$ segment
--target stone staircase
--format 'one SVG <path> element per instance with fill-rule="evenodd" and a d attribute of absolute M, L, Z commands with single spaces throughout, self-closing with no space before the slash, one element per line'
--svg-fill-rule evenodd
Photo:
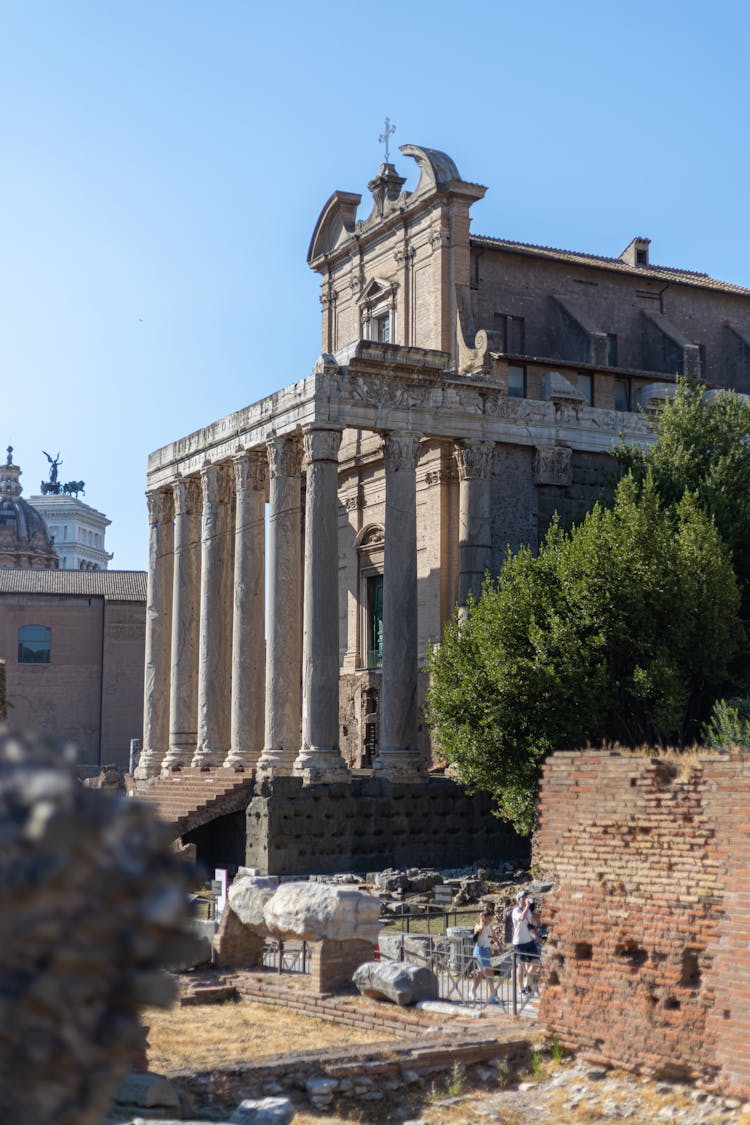
<path fill-rule="evenodd" d="M 241 772 L 221 767 L 204 770 L 186 767 L 166 778 L 160 778 L 148 783 L 138 785 L 135 797 L 154 806 L 160 818 L 173 828 L 175 839 L 218 817 L 244 809 L 252 797 L 255 778 L 254 772 Z"/>

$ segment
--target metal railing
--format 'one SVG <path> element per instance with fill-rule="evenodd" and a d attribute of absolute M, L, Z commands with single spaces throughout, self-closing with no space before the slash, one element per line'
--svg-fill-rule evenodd
<path fill-rule="evenodd" d="M 439 916 L 426 914 L 397 916 L 380 934 L 380 958 L 424 964 L 437 975 L 440 999 L 462 1003 L 493 1004 L 495 1000 L 508 1013 L 535 1015 L 542 954 L 518 956 L 510 945 L 491 957 L 491 969 L 480 975 L 480 968 L 473 954 L 473 926 L 455 925 L 461 919 L 476 919 L 476 908 L 469 910 L 453 910 Z M 418 919 L 419 932 L 413 928 Z"/>
<path fill-rule="evenodd" d="M 267 938 L 264 943 L 263 962 L 264 968 L 274 969 L 280 976 L 285 973 L 292 974 L 311 974 L 311 958 L 307 941 L 292 941 L 286 942 L 277 939 Z"/>

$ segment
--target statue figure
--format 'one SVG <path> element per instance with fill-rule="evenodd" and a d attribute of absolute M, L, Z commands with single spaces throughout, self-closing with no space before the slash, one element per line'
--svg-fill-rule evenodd
<path fill-rule="evenodd" d="M 62 492 L 67 495 L 74 495 L 77 499 L 79 493 L 83 493 L 85 495 L 85 481 L 71 481 L 65 483 L 62 487 Z"/>
<path fill-rule="evenodd" d="M 54 460 L 46 451 L 42 451 L 47 458 L 51 466 L 49 476 L 49 483 L 56 486 L 58 482 L 58 466 L 63 463 L 60 459 L 60 454 L 59 450 Z"/>

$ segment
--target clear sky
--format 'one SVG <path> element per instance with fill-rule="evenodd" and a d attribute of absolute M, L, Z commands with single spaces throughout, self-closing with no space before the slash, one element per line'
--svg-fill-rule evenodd
<path fill-rule="evenodd" d="M 317 280 L 305 264 L 309 239 L 321 208 L 334 189 L 363 192 L 383 157 L 378 139 L 386 113 L 398 126 L 392 145 L 397 167 L 415 187 L 415 165 L 396 151 L 404 142 L 442 149 L 454 158 L 463 178 L 488 185 L 487 197 L 473 209 L 475 233 L 617 256 L 634 235 L 650 236 L 652 262 L 707 271 L 712 276 L 750 286 L 748 98 L 748 7 L 739 0 L 651 0 L 554 2 L 405 0 L 400 4 L 227 0 L 0 0 L 0 447 L 12 441 L 26 497 L 36 492 L 49 467 L 41 450 L 62 454 L 61 480 L 85 479 L 86 501 L 109 515 L 113 568 L 146 568 L 148 534 L 144 494 L 147 453 L 308 374 L 321 348 Z"/>

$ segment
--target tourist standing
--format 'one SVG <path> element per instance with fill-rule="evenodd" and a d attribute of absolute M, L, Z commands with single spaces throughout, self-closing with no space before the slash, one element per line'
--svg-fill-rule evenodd
<path fill-rule="evenodd" d="M 537 954 L 537 945 L 533 938 L 530 927 L 531 923 L 532 903 L 526 890 L 521 888 L 516 895 L 516 905 L 512 912 L 513 935 L 512 940 L 513 947 L 516 954 L 516 977 L 517 987 L 523 997 L 529 994 L 528 976 L 529 965 L 533 963 Z"/>
<path fill-rule="evenodd" d="M 476 1000 L 482 979 L 488 979 L 491 994 L 490 1003 L 498 1004 L 497 992 L 494 982 L 494 976 L 491 961 L 491 947 L 495 939 L 492 927 L 492 912 L 482 911 L 474 928 L 474 943 L 472 952 L 478 967 L 472 983 L 472 998 Z"/>

